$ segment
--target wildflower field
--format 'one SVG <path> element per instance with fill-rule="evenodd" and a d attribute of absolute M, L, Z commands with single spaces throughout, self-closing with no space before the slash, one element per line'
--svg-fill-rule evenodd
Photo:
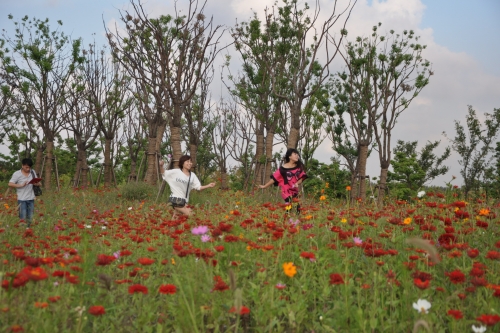
<path fill-rule="evenodd" d="M 426 332 L 500 332 L 500 209 L 496 202 L 476 199 L 466 202 L 450 194 L 428 193 L 420 199 L 388 202 L 382 210 L 371 204 L 350 204 L 344 201 L 302 199 L 300 215 L 285 215 L 285 207 L 276 197 L 260 193 L 220 192 L 215 190 L 193 194 L 194 217 L 172 219 L 172 210 L 164 202 L 124 200 L 117 190 L 63 190 L 56 194 L 46 193 L 36 201 L 34 225 L 29 229 L 18 222 L 15 193 L 2 197 L 0 209 L 0 332 Z"/>

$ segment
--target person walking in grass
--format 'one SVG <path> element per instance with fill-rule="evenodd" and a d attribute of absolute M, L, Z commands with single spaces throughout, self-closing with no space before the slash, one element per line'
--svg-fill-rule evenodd
<path fill-rule="evenodd" d="M 267 183 L 263 185 L 259 185 L 259 188 L 264 189 L 273 184 L 276 186 L 280 186 L 281 190 L 281 195 L 284 201 L 291 204 L 294 198 L 298 197 L 299 191 L 298 186 L 307 178 L 302 161 L 301 162 L 299 152 L 293 148 L 289 148 L 286 152 L 284 159 L 285 163 L 281 165 L 279 169 L 274 172 Z M 297 205 L 297 212 L 300 212 L 300 205 Z M 290 208 L 289 206 L 286 211 L 289 212 Z"/>
<path fill-rule="evenodd" d="M 40 183 L 30 184 L 32 179 L 36 178 L 36 173 L 32 169 L 33 162 L 30 158 L 26 158 L 21 161 L 22 166 L 20 170 L 14 172 L 8 184 L 8 186 L 16 189 L 20 222 L 26 222 L 28 229 L 32 223 L 34 212 L 34 205 L 35 195 L 33 190 L 33 186 L 40 186 Z"/>
<path fill-rule="evenodd" d="M 202 186 L 198 178 L 191 170 L 193 164 L 190 155 L 184 155 L 179 160 L 179 169 L 173 169 L 173 161 L 170 163 L 169 170 L 164 170 L 164 161 L 159 161 L 160 171 L 164 180 L 168 183 L 171 190 L 171 194 L 169 200 L 175 210 L 176 211 L 188 216 L 192 214 L 192 209 L 186 206 L 189 200 L 189 194 L 192 189 L 200 191 L 207 188 L 211 188 L 215 186 L 215 182 Z"/>

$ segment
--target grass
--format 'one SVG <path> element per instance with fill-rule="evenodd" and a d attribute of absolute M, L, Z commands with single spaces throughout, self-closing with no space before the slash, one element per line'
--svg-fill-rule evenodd
<path fill-rule="evenodd" d="M 34 332 L 414 332 L 466 332 L 483 323 L 476 319 L 484 314 L 493 323 L 500 310 L 500 253 L 498 208 L 491 202 L 472 202 L 465 204 L 455 198 L 428 196 L 412 202 L 389 202 L 384 209 L 338 202 L 303 200 L 301 216 L 285 215 L 285 207 L 274 194 L 249 194 L 211 190 L 192 194 L 191 202 L 195 207 L 195 217 L 172 220 L 172 211 L 164 200 L 156 205 L 152 194 L 143 201 L 125 199 L 120 190 L 79 190 L 63 189 L 60 194 L 45 193 L 35 204 L 36 219 L 31 231 L 21 226 L 16 215 L 15 195 L 4 197 L 0 209 L 0 281 L 0 330 Z M 210 240 L 205 242 L 190 231 L 197 226 L 208 226 Z M 427 313 L 420 313 L 412 307 L 418 299 L 428 300 L 432 305 Z M 283 263 L 293 263 L 297 274 L 287 277 L 283 268 Z M 463 282 L 453 283 L 450 273 L 454 271 L 464 272 Z M 175 286 L 175 293 L 160 294 L 160 286 Z M 458 320 L 448 314 L 448 310 L 458 310 L 464 317 Z M 428 256 L 435 251 L 440 256 L 440 263 L 433 263 Z M 479 255 L 472 259 L 468 254 L 469 249 L 478 249 Z M 146 287 L 147 294 L 131 291 Z M 101 306 L 100 316 L 92 306 Z M 489 327 L 494 332 L 500 324 Z"/>

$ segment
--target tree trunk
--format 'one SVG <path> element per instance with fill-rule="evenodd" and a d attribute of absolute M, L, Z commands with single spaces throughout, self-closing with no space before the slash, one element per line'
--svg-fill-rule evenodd
<path fill-rule="evenodd" d="M 228 177 L 226 168 L 221 168 L 221 184 L 220 188 L 224 190 L 228 189 Z"/>
<path fill-rule="evenodd" d="M 72 186 L 77 188 L 78 184 L 79 186 L 78 181 L 80 177 L 82 165 L 82 149 L 81 151 L 78 147 L 77 150 L 77 161 L 76 165 L 75 170 L 72 181 Z"/>
<path fill-rule="evenodd" d="M 255 175 L 254 184 L 263 184 L 264 162 L 265 153 L 263 128 L 262 130 L 261 125 L 257 124 L 256 139 L 255 168 Z"/>
<path fill-rule="evenodd" d="M 165 131 L 167 127 L 167 122 L 164 120 L 163 119 L 159 125 L 158 123 L 156 139 L 156 144 L 155 151 L 160 152 L 161 145 Z"/>
<path fill-rule="evenodd" d="M 41 175 L 41 169 L 43 161 L 43 153 L 45 149 L 45 144 L 41 144 L 37 147 L 36 154 L 36 158 L 34 168 L 35 171 L 40 178 Z"/>
<path fill-rule="evenodd" d="M 189 146 L 189 149 L 192 163 L 193 163 L 192 167 L 192 171 L 196 171 L 197 163 L 197 151 L 198 145 L 195 143 L 191 142 Z"/>
<path fill-rule="evenodd" d="M 44 169 L 44 188 L 50 191 L 51 187 L 51 178 L 53 163 L 53 158 L 54 142 L 52 141 L 47 141 L 46 144 L 46 155 Z"/>
<path fill-rule="evenodd" d="M 156 184 L 157 176 L 156 171 L 157 173 L 157 168 L 156 147 L 157 137 L 149 137 L 148 139 L 147 158 L 147 168 L 145 177 L 144 181 L 149 184 L 153 185 Z"/>
<path fill-rule="evenodd" d="M 131 164 L 130 167 L 130 172 L 128 177 L 128 181 L 136 181 L 137 179 L 137 173 L 136 175 L 137 167 L 137 158 L 136 156 L 132 156 L 132 152 L 130 155 Z"/>
<path fill-rule="evenodd" d="M 359 198 L 364 202 L 365 202 L 366 196 L 366 167 L 368 155 L 368 144 L 363 143 L 359 143 L 359 156 L 357 181 L 359 182 L 359 191 L 357 194 L 358 198 Z"/>
<path fill-rule="evenodd" d="M 179 160 L 182 155 L 181 140 L 181 127 L 179 126 L 171 125 L 171 140 L 173 159 L 174 163 L 173 167 L 177 169 Z"/>
<path fill-rule="evenodd" d="M 379 189 L 378 193 L 377 204 L 380 209 L 383 205 L 383 201 L 385 197 L 386 191 L 387 174 L 388 174 L 389 163 L 385 161 L 381 163 L 380 177 L 379 184 Z"/>
<path fill-rule="evenodd" d="M 288 137 L 287 148 L 292 148 L 296 149 L 298 145 L 299 137 L 300 130 L 292 127 L 290 130 L 289 136 Z"/>
<path fill-rule="evenodd" d="M 265 151 L 266 157 L 266 164 L 264 176 L 264 183 L 265 183 L 270 179 L 272 166 L 271 164 L 273 156 L 273 148 L 274 132 L 270 131 L 268 131 L 266 135 Z"/>
<path fill-rule="evenodd" d="M 112 140 L 107 138 L 105 139 L 104 158 L 104 185 L 105 187 L 109 187 L 111 186 L 112 178 L 111 170 L 112 166 L 111 159 L 111 144 Z"/>
<path fill-rule="evenodd" d="M 86 150 L 82 150 L 78 152 L 81 154 L 81 168 L 80 183 L 80 187 L 85 188 L 89 187 L 88 186 L 88 172 L 87 155 Z"/>

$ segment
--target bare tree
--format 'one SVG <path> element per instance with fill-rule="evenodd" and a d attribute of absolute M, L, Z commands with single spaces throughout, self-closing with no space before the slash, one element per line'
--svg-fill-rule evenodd
<path fill-rule="evenodd" d="M 108 38 L 113 49 L 113 53 L 127 66 L 132 67 L 137 74 L 131 75 L 135 78 L 150 81 L 149 88 L 158 92 L 154 94 L 158 115 L 166 111 L 169 125 L 170 126 L 171 142 L 174 160 L 178 160 L 182 154 L 181 141 L 181 121 L 185 108 L 194 96 L 201 80 L 205 78 L 213 63 L 218 52 L 217 46 L 222 33 L 219 26 L 214 27 L 212 19 L 207 22 L 204 13 L 205 1 L 200 7 L 197 0 L 190 0 L 186 15 L 181 15 L 176 6 L 173 15 L 163 15 L 156 19 L 149 18 L 140 2 L 132 1 L 133 13 L 124 12 L 121 19 L 126 25 L 128 35 L 124 37 L 120 36 L 117 31 L 114 35 L 108 32 Z M 147 68 L 148 72 L 142 71 L 137 68 Z"/>
<path fill-rule="evenodd" d="M 107 56 L 104 50 L 96 51 L 94 46 L 86 55 L 86 59 L 83 72 L 85 76 L 85 83 L 90 113 L 95 117 L 101 135 L 104 142 L 104 186 L 110 186 L 112 181 L 112 145 L 117 133 L 119 127 L 125 116 L 125 111 L 129 108 L 132 101 L 128 87 L 130 83 L 130 78 L 126 76 L 123 70 L 118 63 L 111 61 Z"/>
<path fill-rule="evenodd" d="M 290 110 L 290 129 L 287 144 L 288 148 L 297 148 L 300 136 L 302 110 L 304 101 L 319 90 L 329 75 L 329 67 L 338 52 L 338 48 L 330 49 L 335 37 L 329 34 L 331 28 L 345 15 L 344 28 L 356 1 L 350 1 L 342 12 L 337 12 L 337 1 L 335 0 L 332 13 L 321 25 L 318 21 L 320 10 L 319 1 L 316 1 L 315 9 L 311 18 L 307 13 L 309 7 L 306 3 L 303 9 L 299 9 L 297 0 L 286 1 L 283 7 L 273 7 L 271 11 L 266 9 L 265 36 L 270 42 L 269 48 L 272 52 L 266 53 L 266 62 L 271 73 L 273 91 L 276 96 L 283 99 L 287 104 Z M 321 55 L 324 59 L 322 64 L 318 61 Z M 341 34 L 339 44 L 345 35 Z M 325 53 L 320 55 L 321 50 Z"/>

